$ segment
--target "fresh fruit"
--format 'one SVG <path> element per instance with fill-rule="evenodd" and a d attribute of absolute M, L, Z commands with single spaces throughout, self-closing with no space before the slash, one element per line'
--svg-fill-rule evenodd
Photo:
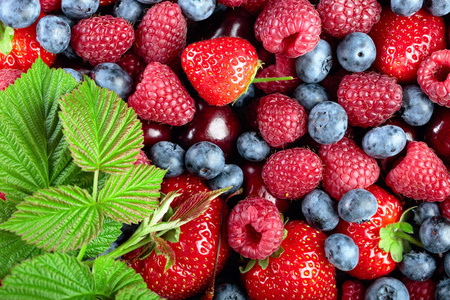
<path fill-rule="evenodd" d="M 414 214 L 414 221 L 419 225 L 420 225 L 427 219 L 433 216 L 437 216 L 440 215 L 439 206 L 436 202 L 422 202 L 413 210 Z"/>
<path fill-rule="evenodd" d="M 401 127 L 393 125 L 384 125 L 371 129 L 365 133 L 362 142 L 362 147 L 365 153 L 372 157 L 377 159 L 381 159 L 394 156 L 401 152 L 404 148 L 407 142 L 406 134 Z"/>
<path fill-rule="evenodd" d="M 336 201 L 332 200 L 327 193 L 319 189 L 315 189 L 308 193 L 303 199 L 301 205 L 301 210 L 304 216 L 307 223 L 312 227 L 318 230 L 323 231 L 329 231 L 334 229 L 338 225 L 339 221 L 339 215 L 337 211 L 337 205 Z"/>
<path fill-rule="evenodd" d="M 41 10 L 46 13 L 47 13 L 60 10 L 61 8 L 61 0 L 40 0 Z"/>
<path fill-rule="evenodd" d="M 384 277 L 376 279 L 366 290 L 365 295 L 365 300 L 376 300 L 384 297 L 399 300 L 408 300 L 410 299 L 408 291 L 405 285 L 399 280 L 395 278 L 391 277 Z"/>
<path fill-rule="evenodd" d="M 0 90 L 3 90 L 9 86 L 9 85 L 14 83 L 16 79 L 20 77 L 21 76 L 23 72 L 21 70 L 15 69 L 0 69 Z"/>
<path fill-rule="evenodd" d="M 116 63 L 105 62 L 97 64 L 91 71 L 90 74 L 91 78 L 95 81 L 97 85 L 108 89 L 115 92 L 121 99 L 127 100 L 129 96 L 133 89 L 133 80 L 131 76 Z"/>
<path fill-rule="evenodd" d="M 403 259 L 399 264 L 398 267 L 401 273 L 406 277 L 412 280 L 421 281 L 425 281 L 431 278 L 436 270 L 436 261 L 431 255 L 426 252 L 415 252 L 413 249 L 411 252 L 404 254 Z"/>
<path fill-rule="evenodd" d="M 411 16 L 420 10 L 424 4 L 424 0 L 409 0 L 405 1 L 401 0 L 391 0 L 390 3 L 391 8 L 394 13 L 401 16 L 409 17 Z M 433 1 L 426 1 L 427 3 Z"/>
<path fill-rule="evenodd" d="M 147 65 L 143 59 L 134 53 L 133 48 L 129 50 L 124 54 L 122 56 L 117 63 L 120 67 L 126 71 L 135 81 L 137 85 L 137 81 L 138 77 L 145 69 L 146 65 Z"/>
<path fill-rule="evenodd" d="M 155 144 L 160 141 L 169 141 L 172 139 L 172 135 L 171 126 L 168 125 L 147 120 L 141 120 L 144 139 L 144 147 L 149 148 Z"/>
<path fill-rule="evenodd" d="M 229 299 L 238 300 L 246 300 L 246 294 L 241 287 L 236 284 L 228 283 L 223 283 L 221 284 L 215 288 L 214 295 L 214 300 L 231 300 Z"/>
<path fill-rule="evenodd" d="M 426 127 L 424 138 L 424 140 L 430 148 L 432 148 L 437 155 L 447 164 L 450 164 L 450 108 L 439 107 L 439 109 L 435 109 L 433 115 L 430 120 Z"/>
<path fill-rule="evenodd" d="M 315 105 L 311 110 L 308 116 L 308 132 L 312 139 L 314 139 L 317 143 L 327 145 L 335 143 L 343 138 L 348 127 L 348 117 L 343 107 L 336 102 L 328 101 L 324 101 Z"/>
<path fill-rule="evenodd" d="M 213 13 L 215 9 L 216 5 L 216 0 L 205 0 L 201 1 L 191 0 L 178 0 L 177 2 L 181 9 L 184 15 L 189 19 L 193 21 L 201 21 L 206 19 L 210 17 Z"/>
<path fill-rule="evenodd" d="M 351 270 L 355 268 L 358 262 L 359 258 L 359 250 L 357 246 L 353 240 L 349 236 L 339 233 L 334 233 L 326 238 L 324 248 L 326 257 L 331 264 L 338 269 L 345 271 Z"/>
<path fill-rule="evenodd" d="M 150 149 L 148 153 L 149 159 L 151 160 L 152 164 L 162 169 L 167 170 L 165 174 L 165 178 L 179 176 L 185 171 L 184 164 L 185 150 L 178 145 L 172 142 L 168 141 L 161 141 L 154 144 Z"/>
<path fill-rule="evenodd" d="M 376 49 L 375 45 L 370 37 L 366 33 L 358 32 L 353 32 L 346 35 L 338 45 L 336 51 L 336 55 L 339 62 L 342 67 L 346 70 L 352 72 L 362 72 L 368 70 L 372 64 L 375 60 L 376 56 Z"/>
<path fill-rule="evenodd" d="M 61 0 L 61 9 L 64 14 L 68 17 L 74 19 L 86 19 L 95 14 L 99 8 L 100 0 Z"/>
<path fill-rule="evenodd" d="M 311 50 L 300 56 L 295 59 L 295 64 L 296 72 L 298 76 L 303 82 L 308 83 L 317 83 L 323 80 L 327 76 L 331 69 L 332 65 L 332 51 L 331 47 L 329 43 L 323 39 L 320 39 L 316 46 Z"/>
<path fill-rule="evenodd" d="M 136 0 L 112 0 L 116 3 L 114 5 L 112 14 L 113 16 L 122 18 L 133 24 L 135 24 L 140 18 L 142 14 L 145 7 L 143 3 L 141 3 Z"/>
<path fill-rule="evenodd" d="M 240 135 L 236 142 L 236 146 L 239 153 L 244 159 L 251 161 L 261 161 L 268 157 L 270 153 L 270 147 L 268 143 L 264 140 L 258 132 L 252 131 L 247 131 Z"/>
<path fill-rule="evenodd" d="M 6 26 L 18 29 L 25 28 L 30 26 L 37 21 L 41 11 L 41 8 L 39 0 L 3 0 L 0 7 L 0 21 Z"/>
<path fill-rule="evenodd" d="M 436 287 L 435 298 L 437 300 L 444 300 L 448 299 L 448 295 L 450 294 L 450 278 L 445 278 L 440 281 L 439 282 Z"/>
<path fill-rule="evenodd" d="M 186 170 L 191 173 L 201 178 L 206 180 L 214 178 L 222 172 L 225 166 L 225 157 L 223 152 L 218 146 L 213 143 L 206 141 L 202 141 L 197 143 L 196 143 L 187 149 L 185 157 L 185 162 Z"/>
<path fill-rule="evenodd" d="M 314 106 L 322 102 L 329 100 L 328 95 L 324 87 L 318 84 L 307 84 L 303 83 L 296 88 L 293 93 L 293 97 L 304 107 L 307 112 L 310 112 Z"/>
<path fill-rule="evenodd" d="M 44 49 L 51 53 L 60 53 L 64 51 L 68 46 L 70 42 L 71 36 L 71 28 L 69 24 L 62 18 L 57 16 L 48 15 L 43 17 L 38 21 L 36 29 L 36 36 L 37 40 Z"/>
<path fill-rule="evenodd" d="M 447 234 L 450 230 L 450 219 L 443 216 L 433 216 L 424 221 L 421 225 L 419 232 L 419 236 L 424 248 L 429 252 L 434 253 L 444 253 L 450 250 L 450 236 Z"/>
<path fill-rule="evenodd" d="M 362 282 L 358 280 L 350 280 L 350 279 L 345 281 L 342 285 L 342 296 L 341 300 L 363 300 L 364 298 L 364 286 Z"/>
<path fill-rule="evenodd" d="M 216 190 L 226 188 L 230 188 L 222 195 L 231 195 L 241 188 L 244 179 L 244 175 L 242 169 L 238 165 L 234 164 L 225 164 L 223 170 L 215 177 L 208 180 L 207 183 L 208 187 L 212 190 Z"/>
<path fill-rule="evenodd" d="M 175 198 L 171 205 L 172 209 L 178 207 L 187 200 L 189 199 L 189 197 L 197 193 L 210 191 L 209 190 L 204 180 L 203 180 L 198 177 L 187 172 L 185 172 L 178 176 L 169 178 L 165 178 L 161 185 L 161 193 L 167 194 L 172 191 L 180 191 L 181 193 L 180 197 Z"/>
<path fill-rule="evenodd" d="M 339 215 L 344 221 L 361 224 L 369 221 L 374 216 L 378 209 L 378 205 L 376 197 L 366 189 L 353 189 L 345 193 L 341 198 L 338 203 L 338 211 Z"/>
<path fill-rule="evenodd" d="M 403 278 L 402 281 L 405 285 L 408 290 L 410 296 L 410 300 L 434 300 L 435 298 L 436 283 L 431 279 L 429 279 L 425 281 L 419 282 L 421 281 L 416 281 L 405 278 Z"/>
<path fill-rule="evenodd" d="M 403 96 L 402 103 L 401 116 L 406 123 L 413 126 L 422 126 L 426 124 L 431 118 L 434 111 L 434 107 L 433 103 L 430 99 L 422 90 L 418 85 L 414 84 L 403 87 Z"/>

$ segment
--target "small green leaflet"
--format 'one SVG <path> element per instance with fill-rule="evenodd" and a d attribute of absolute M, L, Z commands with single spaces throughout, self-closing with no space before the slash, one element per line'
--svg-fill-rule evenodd
<path fill-rule="evenodd" d="M 14 34 L 14 29 L 5 25 L 1 22 L 0 23 L 0 53 L 1 53 L 6 56 L 11 52 L 12 48 L 12 41 Z"/>
<path fill-rule="evenodd" d="M 141 287 L 134 285 L 135 286 L 130 286 L 123 289 L 119 291 L 116 295 L 115 300 L 155 300 L 164 299 L 160 297 L 156 294 L 157 293 L 152 292 L 146 287 Z"/>
<path fill-rule="evenodd" d="M 104 217 L 102 228 L 98 236 L 93 239 L 87 246 L 86 251 L 83 258 L 94 258 L 108 250 L 113 242 L 116 241 L 122 232 L 121 231 L 122 223 L 115 221 L 108 217 Z"/>
<path fill-rule="evenodd" d="M 143 136 L 141 128 L 141 124 L 133 110 L 115 93 L 96 85 L 94 81 L 86 76 L 84 82 L 71 93 L 62 97 L 60 104 L 61 108 L 60 117 L 63 122 L 63 130 L 75 163 L 84 170 L 93 172 L 98 170 L 112 174 L 124 172 L 135 162 L 143 145 Z"/>

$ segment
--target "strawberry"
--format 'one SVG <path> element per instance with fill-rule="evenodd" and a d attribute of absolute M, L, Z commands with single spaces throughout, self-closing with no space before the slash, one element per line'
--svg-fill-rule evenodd
<path fill-rule="evenodd" d="M 0 90 L 3 90 L 11 84 L 14 83 L 15 80 L 21 76 L 23 72 L 21 70 L 15 69 L 0 69 Z"/>
<path fill-rule="evenodd" d="M 325 256 L 324 245 L 326 235 L 322 232 L 312 228 L 303 221 L 293 220 L 287 223 L 285 227 L 287 235 L 280 246 L 285 250 L 280 256 L 275 258 L 269 257 L 268 266 L 264 269 L 258 264 L 241 276 L 245 287 L 251 299 L 256 300 L 262 299 L 266 300 L 271 299 L 300 299 L 311 300 L 315 299 L 319 300 L 337 299 L 337 290 L 335 280 L 335 269 L 328 261 Z"/>
<path fill-rule="evenodd" d="M 396 77 L 400 83 L 412 83 L 416 80 L 418 67 L 422 60 L 434 51 L 446 48 L 446 36 L 445 38 L 446 27 L 442 18 L 428 14 L 423 8 L 410 17 L 401 16 L 394 13 L 388 6 L 382 10 L 379 22 L 374 25 L 369 33 L 376 47 L 377 56 L 375 61 L 372 66 L 376 70 L 390 76 Z"/>
<path fill-rule="evenodd" d="M 187 172 L 185 172 L 178 176 L 169 178 L 165 178 L 161 185 L 161 192 L 165 194 L 171 191 L 181 190 L 182 192 L 181 196 L 177 197 L 171 204 L 173 208 L 180 206 L 184 202 L 191 196 L 199 192 L 205 192 L 209 191 L 209 189 L 204 181 L 198 177 Z"/>
<path fill-rule="evenodd" d="M 395 269 L 397 264 L 391 257 L 389 253 L 379 248 L 380 236 L 379 234 L 380 228 L 387 226 L 385 225 L 396 223 L 400 219 L 402 212 L 402 206 L 399 200 L 387 191 L 376 185 L 371 185 L 365 189 L 370 192 L 377 198 L 378 206 L 377 212 L 368 222 L 360 224 L 348 222 L 341 220 L 336 229 L 337 232 L 350 236 L 359 248 L 359 261 L 356 267 L 347 273 L 357 278 L 367 280 L 375 279 L 388 274 Z"/>

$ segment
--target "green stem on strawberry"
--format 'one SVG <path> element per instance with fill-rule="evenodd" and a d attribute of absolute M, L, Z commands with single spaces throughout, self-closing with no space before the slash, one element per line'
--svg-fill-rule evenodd
<path fill-rule="evenodd" d="M 287 76 L 285 77 L 277 77 L 259 78 L 254 78 L 252 81 L 252 83 L 271 82 L 276 81 L 292 80 L 295 78 L 291 76 Z"/>
<path fill-rule="evenodd" d="M 0 53 L 1 53 L 6 56 L 7 55 L 12 51 L 12 40 L 14 36 L 14 29 L 5 25 L 0 21 Z"/>

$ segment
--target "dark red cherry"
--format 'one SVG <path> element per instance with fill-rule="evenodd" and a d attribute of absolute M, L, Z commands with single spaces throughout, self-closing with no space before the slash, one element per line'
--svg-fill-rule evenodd
<path fill-rule="evenodd" d="M 144 137 L 144 145 L 147 147 L 151 147 L 156 143 L 160 141 L 170 141 L 172 137 L 172 133 L 171 126 L 151 121 L 141 120 Z"/>
<path fill-rule="evenodd" d="M 446 164 L 450 164 L 450 108 L 440 106 L 436 106 L 432 117 L 428 123 L 426 127 L 425 135 L 424 137 L 425 141 Z"/>

